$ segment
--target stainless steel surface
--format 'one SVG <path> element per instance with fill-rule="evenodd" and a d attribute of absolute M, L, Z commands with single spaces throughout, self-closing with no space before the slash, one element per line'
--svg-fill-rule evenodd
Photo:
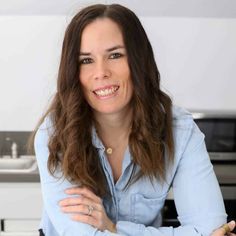
<path fill-rule="evenodd" d="M 236 200 L 236 187 L 234 186 L 226 186 L 222 185 L 220 186 L 224 200 Z M 166 200 L 174 200 L 173 190 L 171 188 L 167 196 Z"/>
<path fill-rule="evenodd" d="M 235 202 L 236 198 L 236 187 L 234 186 L 221 186 L 221 189 L 223 197 L 225 201 L 228 200 L 234 200 Z"/>
<path fill-rule="evenodd" d="M 219 183 L 222 184 L 230 184 L 234 185 L 234 186 L 236 190 L 236 164 L 213 164 L 214 170 L 218 179 Z"/>
<path fill-rule="evenodd" d="M 36 156 L 21 156 L 18 158 L 0 158 L 0 173 L 22 173 L 32 173 L 36 171 L 37 171 L 37 163 L 35 157 Z"/>
<path fill-rule="evenodd" d="M 236 118 L 236 111 L 234 110 L 224 110 L 226 111 L 218 110 L 220 111 L 214 110 L 207 110 L 201 111 L 193 110 L 191 111 L 190 111 L 194 119 L 198 119 L 211 118 L 222 118 L 227 119 Z"/>
<path fill-rule="evenodd" d="M 210 159 L 213 161 L 220 161 L 224 160 L 225 161 L 236 161 L 236 153 L 234 152 L 228 152 L 230 153 L 222 152 L 209 152 Z"/>
<path fill-rule="evenodd" d="M 236 144 L 236 129 L 235 131 L 236 123 L 236 111 L 194 111 L 192 113 L 194 118 L 200 129 L 205 133 L 207 150 L 208 150 L 211 161 L 218 180 L 219 182 L 224 201 L 225 206 L 228 216 L 227 220 L 229 221 L 236 218 L 236 154 L 235 150 Z M 171 190 L 168 195 L 167 200 L 165 204 L 163 218 L 163 226 L 173 226 L 178 227 L 180 224 L 177 219 L 177 212 L 175 207 L 173 195 Z M 213 124 L 218 122 L 222 125 L 213 126 Z M 228 126 L 226 125 L 230 123 L 232 124 L 232 128 Z"/>
<path fill-rule="evenodd" d="M 192 113 L 195 120 L 199 127 L 205 135 L 206 145 L 215 172 L 220 185 L 221 190 L 223 197 L 226 210 L 228 216 L 227 220 L 229 221 L 236 218 L 236 152 L 236 111 L 196 111 Z"/>

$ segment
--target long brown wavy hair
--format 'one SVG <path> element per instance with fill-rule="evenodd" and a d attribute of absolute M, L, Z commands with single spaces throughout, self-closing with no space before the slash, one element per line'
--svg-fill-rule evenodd
<path fill-rule="evenodd" d="M 170 97 L 160 89 L 160 75 L 156 65 L 151 45 L 143 28 L 137 16 L 130 10 L 123 6 L 116 4 L 109 5 L 97 4 L 83 9 L 76 14 L 71 21 L 66 30 L 64 38 L 57 82 L 57 91 L 51 104 L 45 115 L 41 119 L 38 128 L 46 116 L 49 116 L 53 125 L 53 132 L 49 138 L 48 146 L 49 150 L 48 169 L 53 176 L 57 167 L 61 168 L 63 177 L 64 177 L 75 183 L 79 183 L 92 189 L 97 195 L 102 196 L 107 193 L 107 182 L 101 165 L 98 156 L 97 150 L 92 143 L 92 127 L 94 123 L 93 118 L 92 110 L 84 98 L 79 79 L 79 66 L 78 57 L 80 50 L 81 36 L 85 27 L 98 18 L 108 18 L 118 24 L 122 33 L 127 54 L 130 71 L 134 90 L 132 99 L 133 113 L 132 129 L 129 138 L 129 148 L 133 159 L 134 167 L 141 167 L 137 175 L 134 170 L 128 184 L 132 183 L 143 176 L 148 176 L 152 182 L 153 179 L 165 180 L 166 168 L 166 164 L 173 162 L 173 155 L 174 149 L 172 127 L 172 103 Z"/>

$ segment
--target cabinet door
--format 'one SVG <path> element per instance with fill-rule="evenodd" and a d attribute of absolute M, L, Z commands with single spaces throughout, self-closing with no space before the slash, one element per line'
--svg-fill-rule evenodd
<path fill-rule="evenodd" d="M 3 236 L 39 236 L 39 232 L 35 231 L 36 232 L 0 232 L 0 235 Z"/>
<path fill-rule="evenodd" d="M 0 183 L 0 219 L 37 219 L 41 219 L 42 206 L 43 206 L 41 194 L 40 183 Z"/>
<path fill-rule="evenodd" d="M 28 232 L 37 231 L 40 221 L 40 219 L 5 219 L 6 220 L 2 220 L 4 232 Z"/>

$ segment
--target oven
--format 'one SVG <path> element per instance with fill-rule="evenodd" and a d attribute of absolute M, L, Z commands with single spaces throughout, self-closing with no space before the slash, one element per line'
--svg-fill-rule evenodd
<path fill-rule="evenodd" d="M 236 218 L 236 112 L 216 112 L 210 111 L 198 112 L 194 111 L 196 112 L 192 112 L 193 117 L 196 123 L 200 129 L 205 135 L 205 139 L 207 150 L 215 171 L 217 178 L 219 182 L 228 216 L 228 221 Z M 166 200 L 163 212 L 163 226 L 179 226 L 179 223 L 177 219 L 177 215 L 173 199 L 171 196 Z"/>

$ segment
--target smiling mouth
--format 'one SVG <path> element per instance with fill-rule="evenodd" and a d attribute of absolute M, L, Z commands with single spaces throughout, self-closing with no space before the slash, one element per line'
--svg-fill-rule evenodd
<path fill-rule="evenodd" d="M 116 92 L 119 88 L 119 86 L 110 86 L 102 89 L 98 89 L 93 91 L 94 94 L 100 97 L 105 97 L 115 94 Z"/>

